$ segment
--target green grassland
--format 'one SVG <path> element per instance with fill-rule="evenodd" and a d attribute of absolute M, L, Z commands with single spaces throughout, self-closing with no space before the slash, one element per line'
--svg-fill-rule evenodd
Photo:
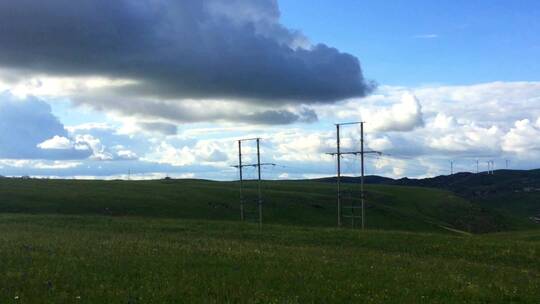
<path fill-rule="evenodd" d="M 266 225 L 261 231 L 256 224 L 216 221 L 157 219 L 130 217 L 30 215 L 0 215 L 0 274 L 0 303 L 537 303 L 540 298 L 540 233 L 536 232 L 468 236 L 433 233 L 418 233 L 374 230 L 363 232 L 358 230 L 277 225 Z"/>
<path fill-rule="evenodd" d="M 475 205 L 444 190 L 403 186 L 371 185 L 367 187 L 367 230 L 336 228 L 335 184 L 313 182 L 263 182 L 264 224 L 261 230 L 256 223 L 239 221 L 239 191 L 236 183 L 192 180 L 117 181 L 32 180 L 2 179 L 0 183 L 0 303 L 537 303 L 540 298 L 540 230 L 517 230 L 532 227 Z M 347 205 L 358 196 L 358 185 L 346 185 L 343 200 Z M 245 195 L 252 204 L 256 196 L 256 184 L 248 183 Z M 497 233 L 473 234 L 467 232 L 507 231 Z"/>
<path fill-rule="evenodd" d="M 530 170 L 495 170 L 492 175 L 484 172 L 475 174 L 474 173 L 462 172 L 455 174 L 422 179 L 404 179 L 394 180 L 382 179 L 382 183 L 411 186 L 432 187 L 451 191 L 461 197 L 473 202 L 475 205 L 492 210 L 496 210 L 501 214 L 510 215 L 519 222 L 523 224 L 531 223 L 529 218 L 540 215 L 540 173 L 540 169 L 534 169 Z M 381 180 L 380 176 L 375 179 Z"/>
<path fill-rule="evenodd" d="M 536 215 L 540 215 L 540 192 L 511 192 L 509 193 L 504 193 L 491 196 L 485 199 L 476 199 L 475 202 L 484 207 L 499 210 L 504 213 L 513 214 L 522 218 L 527 218 Z"/>
<path fill-rule="evenodd" d="M 239 191 L 237 183 L 194 180 L 115 181 L 36 180 L 0 179 L 0 213 L 95 214 L 117 216 L 132 216 L 191 219 L 226 220 L 236 220 L 240 219 L 239 206 Z M 449 228 L 472 232 L 488 232 L 510 230 L 518 227 L 513 219 L 476 206 L 448 191 L 428 188 L 379 185 L 367 185 L 366 223 L 369 228 L 428 232 L 445 230 Z M 335 184 L 326 183 L 287 181 L 289 182 L 267 181 L 262 185 L 264 201 L 264 223 L 332 227 L 336 225 L 337 217 Z M 358 184 L 344 185 L 343 205 L 357 204 L 360 196 Z M 256 183 L 247 183 L 245 193 L 248 209 L 256 208 Z M 255 215 L 247 217 L 255 220 Z M 351 209 L 344 209 L 345 214 Z M 349 222 L 343 223 L 350 226 Z"/>

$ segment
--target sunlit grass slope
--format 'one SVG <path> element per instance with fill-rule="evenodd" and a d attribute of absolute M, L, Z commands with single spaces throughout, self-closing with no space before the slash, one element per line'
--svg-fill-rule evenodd
<path fill-rule="evenodd" d="M 83 214 L 193 219 L 228 220 L 239 220 L 239 195 L 238 184 L 233 182 L 218 182 L 199 180 L 112 181 L 42 180 L 1 179 L 0 184 L 0 213 L 65 214 Z M 449 231 L 445 228 L 476 232 L 500 231 L 512 228 L 512 221 L 475 206 L 447 191 L 427 188 L 380 185 L 367 185 L 366 223 L 368 228 L 415 231 Z M 264 210 L 264 223 L 333 227 L 337 219 L 335 184 L 325 183 L 289 181 L 285 182 L 267 181 L 263 183 Z M 346 206 L 360 197 L 358 185 L 350 184 L 344 186 L 343 203 Z M 256 196 L 256 183 L 247 183 L 245 195 L 253 208 Z M 343 225 L 351 225 L 346 220 Z"/>

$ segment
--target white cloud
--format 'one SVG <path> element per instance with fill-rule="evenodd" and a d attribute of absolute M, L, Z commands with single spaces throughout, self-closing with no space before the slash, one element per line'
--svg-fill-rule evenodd
<path fill-rule="evenodd" d="M 454 117 L 445 115 L 444 113 L 437 113 L 435 119 L 431 122 L 430 127 L 437 129 L 441 129 L 446 130 L 451 128 L 455 126 L 456 124 Z"/>
<path fill-rule="evenodd" d="M 384 175 L 393 177 L 397 178 L 405 176 L 407 171 L 408 165 L 407 161 L 403 160 L 384 157 L 385 158 L 379 158 L 374 161 L 373 165 L 378 171 L 383 173 Z"/>
<path fill-rule="evenodd" d="M 3 165 L 12 167 L 19 168 L 28 167 L 32 165 L 35 161 L 27 159 L 0 159 L 0 163 Z"/>
<path fill-rule="evenodd" d="M 375 138 L 369 138 L 368 136 L 368 145 L 370 149 L 381 152 L 382 151 L 388 150 L 393 148 L 394 147 L 391 141 L 388 137 L 384 136 L 383 137 Z"/>
<path fill-rule="evenodd" d="M 382 132 L 387 131 L 410 131 L 418 127 L 422 127 L 424 123 L 422 113 L 422 107 L 418 99 L 412 93 L 404 93 L 399 103 L 394 104 L 389 108 L 378 110 L 366 110 L 361 112 L 362 119 L 369 122 L 367 125 L 370 130 Z"/>
<path fill-rule="evenodd" d="M 441 112 L 459 119 L 475 122 L 479 125 L 495 125 L 506 128 L 511 127 L 515 121 L 527 118 L 536 118 L 540 116 L 540 82 L 493 82 L 480 84 L 463 86 L 427 86 L 414 89 L 415 94 L 422 102 L 423 112 L 428 115 L 435 115 Z"/>
<path fill-rule="evenodd" d="M 66 169 L 75 168 L 81 165 L 82 163 L 83 162 L 73 161 L 57 161 L 47 162 L 39 161 L 38 163 L 37 161 L 33 167 L 39 169 Z"/>
<path fill-rule="evenodd" d="M 130 160 L 134 160 L 138 158 L 137 154 L 135 152 L 128 150 L 120 150 L 116 152 L 116 154 L 119 159 Z"/>
<path fill-rule="evenodd" d="M 155 161 L 159 163 L 168 164 L 175 166 L 202 165 L 207 165 L 215 167 L 228 167 L 233 163 L 237 162 L 236 158 L 237 146 L 233 139 L 221 139 L 212 140 L 197 140 L 190 145 L 176 145 L 163 140 L 160 144 L 144 157 L 144 160 L 151 161 Z M 243 153 L 251 152 L 248 146 L 244 148 Z M 248 161 L 247 157 L 245 160 Z"/>
<path fill-rule="evenodd" d="M 373 95 L 360 99 L 352 99 L 333 105 L 325 105 L 313 107 L 320 117 L 330 118 L 335 120 L 348 121 L 358 121 L 362 120 L 366 122 L 365 126 L 366 130 L 379 132 L 392 131 L 409 131 L 423 126 L 424 122 L 421 102 L 416 96 L 407 90 L 388 90 L 388 88 L 383 87 L 380 91 Z"/>
<path fill-rule="evenodd" d="M 292 162 L 294 161 L 313 162 L 327 161 L 332 158 L 324 154 L 326 152 L 330 152 L 332 146 L 330 142 L 335 140 L 330 132 L 307 132 L 295 129 L 296 130 L 285 131 L 279 132 L 273 135 L 270 139 L 274 148 L 275 158 L 276 160 Z"/>
<path fill-rule="evenodd" d="M 107 151 L 105 146 L 101 143 L 100 139 L 93 136 L 89 134 L 82 135 L 75 135 L 75 146 L 80 147 L 86 146 L 90 147 L 91 151 L 93 152 L 90 158 L 94 160 L 113 160 L 113 155 Z"/>
<path fill-rule="evenodd" d="M 538 140 L 540 137 L 540 119 L 537 120 L 535 125 L 527 119 L 523 119 L 515 122 L 514 127 L 510 129 L 508 133 L 503 136 L 502 146 L 505 151 L 514 153 L 518 156 L 526 158 L 540 158 L 540 141 Z"/>
<path fill-rule="evenodd" d="M 413 38 L 422 39 L 434 39 L 439 37 L 439 35 L 437 34 L 417 34 L 419 35 L 414 35 Z"/>
<path fill-rule="evenodd" d="M 285 173 L 281 173 L 278 177 L 278 179 L 289 179 L 289 177 L 290 177 L 288 173 L 284 172 Z"/>
<path fill-rule="evenodd" d="M 79 161 L 57 161 L 35 160 L 22 160 L 4 159 L 0 159 L 0 164 L 6 166 L 17 168 L 21 168 L 44 169 L 66 169 L 75 168 L 81 165 L 83 163 Z"/>
<path fill-rule="evenodd" d="M 160 163 L 170 164 L 174 166 L 182 166 L 189 165 L 195 163 L 196 159 L 195 155 L 192 152 L 189 147 L 185 146 L 181 148 L 176 148 L 172 145 L 166 142 L 161 142 L 154 150 L 143 158 L 144 160 L 148 161 L 152 161 Z"/>
<path fill-rule="evenodd" d="M 150 173 L 126 174 L 119 174 L 103 176 L 91 175 L 79 175 L 73 176 L 73 179 L 82 180 L 138 180 L 150 180 L 163 179 L 167 177 L 176 179 L 195 178 L 196 174 L 191 172 L 187 173 L 176 174 L 176 173 L 171 174 L 160 172 L 148 172 Z M 60 176 L 50 176 L 36 175 L 32 175 L 33 178 L 42 178 L 63 179 L 66 177 Z"/>
<path fill-rule="evenodd" d="M 500 139 L 503 134 L 497 126 L 485 127 L 478 126 L 474 123 L 455 123 L 453 118 L 449 116 L 447 121 L 441 122 L 441 117 L 447 117 L 439 114 L 433 122 L 434 129 L 428 131 L 430 135 L 426 142 L 428 147 L 438 150 L 448 152 L 466 152 L 479 154 L 486 153 L 497 153 L 500 149 Z M 428 128 L 432 125 L 429 123 Z"/>
<path fill-rule="evenodd" d="M 0 68 L 0 90 L 10 90 L 13 94 L 19 98 L 24 99 L 30 96 L 39 96 L 43 98 L 54 97 L 53 98 L 74 96 L 83 92 L 102 89 L 112 89 L 130 85 L 137 84 L 134 80 L 92 76 L 86 76 L 82 77 L 78 76 L 64 77 L 45 75 L 41 74 L 25 75 L 28 76 L 14 83 L 3 80 L 10 77 L 7 76 L 15 72 L 4 68 Z"/>
<path fill-rule="evenodd" d="M 85 123 L 77 125 L 69 126 L 65 126 L 66 130 L 71 133 L 84 132 L 95 131 L 93 130 L 115 131 L 115 127 L 107 123 L 99 122 L 93 122 L 91 123 Z"/>
<path fill-rule="evenodd" d="M 37 147 L 41 148 L 42 149 L 69 149 L 73 148 L 73 144 L 70 139 L 67 138 L 62 136 L 55 135 L 55 136 L 38 144 Z"/>

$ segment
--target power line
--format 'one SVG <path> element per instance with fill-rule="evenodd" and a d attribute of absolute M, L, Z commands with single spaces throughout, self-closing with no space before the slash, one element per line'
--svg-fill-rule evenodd
<path fill-rule="evenodd" d="M 252 138 L 242 139 L 238 140 L 238 165 L 232 166 L 238 168 L 239 172 L 240 212 L 241 221 L 245 221 L 245 203 L 243 187 L 244 178 L 243 177 L 243 168 L 248 167 L 255 167 L 257 170 L 257 197 L 258 215 L 258 219 L 259 227 L 262 228 L 263 214 L 262 206 L 263 202 L 261 184 L 262 180 L 261 175 L 261 167 L 269 165 L 274 166 L 276 165 L 272 163 L 261 163 L 260 150 L 260 143 L 261 139 L 257 137 L 258 138 Z M 243 164 L 242 159 L 242 141 L 256 141 L 256 146 L 257 162 L 250 164 Z"/>
<path fill-rule="evenodd" d="M 364 122 L 362 121 L 358 122 L 336 123 L 336 152 L 326 153 L 330 155 L 336 155 L 337 161 L 337 175 L 336 179 L 337 183 L 337 220 L 338 227 L 342 227 L 342 217 L 349 217 L 351 220 L 352 227 L 354 228 L 354 219 L 359 217 L 354 214 L 355 206 L 350 205 L 351 215 L 345 216 L 342 214 L 341 187 L 341 155 L 353 155 L 357 156 L 360 155 L 361 161 L 361 177 L 360 182 L 361 186 L 361 226 L 363 231 L 365 228 L 365 202 L 364 179 L 365 170 L 364 169 L 364 155 L 375 153 L 380 155 L 382 152 L 374 151 L 364 151 Z M 341 152 L 341 148 L 340 127 L 347 125 L 356 125 L 360 124 L 360 151 Z"/>

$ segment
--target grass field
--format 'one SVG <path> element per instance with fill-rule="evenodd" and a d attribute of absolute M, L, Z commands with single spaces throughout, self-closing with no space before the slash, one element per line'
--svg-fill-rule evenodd
<path fill-rule="evenodd" d="M 373 185 L 368 186 L 368 230 L 337 229 L 334 184 L 307 182 L 264 182 L 264 225 L 261 230 L 255 223 L 241 223 L 238 219 L 238 190 L 235 183 L 187 180 L 135 181 L 110 181 L 24 180 L 0 179 L 0 303 L 537 303 L 540 298 L 540 230 L 471 235 L 463 230 L 528 228 L 515 224 L 513 220 L 482 209 L 446 191 L 425 188 Z M 357 185 L 348 185 L 344 196 L 358 197 Z M 246 196 L 254 199 L 255 185 L 251 184 Z"/>
<path fill-rule="evenodd" d="M 240 216 L 239 211 L 239 191 L 236 183 L 195 180 L 114 181 L 40 180 L 0 179 L 0 213 L 82 214 L 216 220 L 238 220 Z M 474 232 L 489 232 L 523 228 L 521 224 L 511 218 L 477 207 L 447 191 L 425 188 L 381 185 L 367 185 L 367 198 L 366 223 L 368 228 L 429 232 L 446 230 L 442 227 Z M 310 226 L 335 227 L 337 218 L 335 184 L 307 182 L 282 182 L 272 181 L 263 183 L 264 209 L 264 223 Z M 360 197 L 359 185 L 344 185 L 343 205 L 349 205 Z M 250 208 L 255 208 L 256 184 L 249 183 L 245 192 Z M 247 218 L 255 219 L 255 215 Z M 343 223 L 350 226 L 349 222 Z"/>
<path fill-rule="evenodd" d="M 0 216 L 0 273 L 0 303 L 291 303 L 537 303 L 540 298 L 540 232 L 462 236 L 433 233 L 415 233 L 388 231 L 362 231 L 345 229 L 267 225 L 260 231 L 256 225 L 232 222 L 88 216 L 18 215 L 7 214 Z"/>
<path fill-rule="evenodd" d="M 487 207 L 499 210 L 503 212 L 514 214 L 526 218 L 536 215 L 540 215 L 540 192 L 534 192 L 530 193 L 524 192 L 518 193 L 506 193 L 488 198 L 490 199 L 476 200 L 477 204 Z"/>

